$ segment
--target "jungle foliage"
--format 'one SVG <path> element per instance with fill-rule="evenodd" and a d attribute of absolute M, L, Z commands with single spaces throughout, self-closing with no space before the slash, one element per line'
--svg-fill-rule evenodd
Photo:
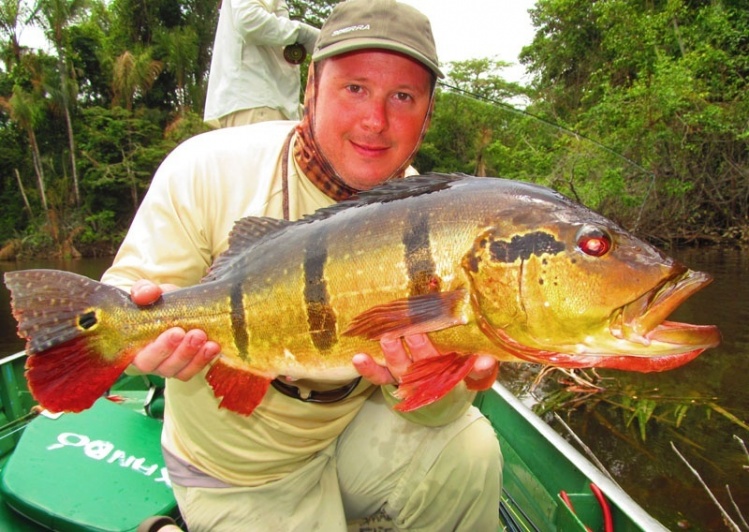
<path fill-rule="evenodd" d="M 539 0 L 530 14 L 537 33 L 520 57 L 533 79 L 528 87 L 506 81 L 501 74 L 506 65 L 494 58 L 477 58 L 445 65 L 449 77 L 439 86 L 433 123 L 415 163 L 421 171 L 463 172 L 528 180 L 551 186 L 653 240 L 662 242 L 745 242 L 749 240 L 749 12 L 741 0 Z M 0 0 L 0 246 L 0 258 L 36 254 L 65 256 L 105 254 L 114 252 L 161 159 L 178 143 L 205 130 L 201 117 L 219 3 L 215 0 Z M 291 16 L 319 26 L 336 0 L 290 0 Z M 47 43 L 37 48 L 20 45 L 20 36 L 34 27 L 43 31 Z"/>

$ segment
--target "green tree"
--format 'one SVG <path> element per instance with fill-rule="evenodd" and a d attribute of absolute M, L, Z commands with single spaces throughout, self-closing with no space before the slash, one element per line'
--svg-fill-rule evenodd
<path fill-rule="evenodd" d="M 149 48 L 136 55 L 128 51 L 123 52 L 116 60 L 113 72 L 112 87 L 114 97 L 112 103 L 117 104 L 122 103 L 128 111 L 132 111 L 134 98 L 137 92 L 145 93 L 151 88 L 163 69 L 163 62 L 152 59 L 152 52 Z"/>
<path fill-rule="evenodd" d="M 521 57 L 534 76 L 534 87 L 539 97 L 532 106 L 558 122 L 600 142 L 643 166 L 611 164 L 609 152 L 575 144 L 559 161 L 557 181 L 606 214 L 655 238 L 687 240 L 692 239 L 719 239 L 732 232 L 747 233 L 749 182 L 746 124 L 749 118 L 747 100 L 747 67 L 749 63 L 749 12 L 742 2 L 717 0 L 712 2 L 617 0 L 590 3 L 577 0 L 539 0 L 531 14 L 538 31 L 531 45 L 525 48 Z"/>
<path fill-rule="evenodd" d="M 75 140 L 72 117 L 72 107 L 77 95 L 77 86 L 68 56 L 69 47 L 67 37 L 67 29 L 70 24 L 85 15 L 88 4 L 87 0 L 39 0 L 36 9 L 40 21 L 45 29 L 46 36 L 54 46 L 57 56 L 60 87 L 55 93 L 64 117 L 67 130 L 71 174 L 73 178 L 73 192 L 76 205 L 81 204 L 76 156 Z"/>
<path fill-rule="evenodd" d="M 507 82 L 499 73 L 509 65 L 496 59 L 485 58 L 453 62 L 448 65 L 446 79 L 441 83 L 436 95 L 435 110 L 431 126 L 416 160 L 419 171 L 464 172 L 479 175 L 499 175 L 503 170 L 502 160 L 495 156 L 498 146 L 503 143 L 509 115 L 500 105 L 525 94 L 525 89 L 516 83 Z"/>
<path fill-rule="evenodd" d="M 192 73 L 191 68 L 198 56 L 198 43 L 196 31 L 189 27 L 178 27 L 170 30 L 160 32 L 157 41 L 164 57 L 164 63 L 167 70 L 173 74 L 176 84 L 177 105 L 180 115 L 184 115 L 185 111 L 192 106 L 189 100 L 187 85 Z"/>
<path fill-rule="evenodd" d="M 25 91 L 21 86 L 17 85 L 13 87 L 13 95 L 8 99 L 0 98 L 0 106 L 9 113 L 11 119 L 26 133 L 31 151 L 33 166 L 36 176 L 39 195 L 43 211 L 48 215 L 48 206 L 42 157 L 36 135 L 35 128 L 43 112 L 42 108 L 45 104 L 37 94 Z"/>
<path fill-rule="evenodd" d="M 29 5 L 21 0 L 0 0 L 0 37 L 7 39 L 2 48 L 2 57 L 7 71 L 11 70 L 13 66 L 19 63 L 21 58 L 21 47 L 18 36 L 18 28 L 25 24 L 30 12 Z"/>

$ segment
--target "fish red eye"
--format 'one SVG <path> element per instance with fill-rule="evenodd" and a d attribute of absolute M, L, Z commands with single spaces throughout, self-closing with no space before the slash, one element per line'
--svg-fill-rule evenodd
<path fill-rule="evenodd" d="M 600 257 L 609 252 L 612 247 L 612 240 L 610 236 L 599 228 L 587 226 L 579 230 L 577 237 L 577 246 L 584 254 L 594 257 Z"/>

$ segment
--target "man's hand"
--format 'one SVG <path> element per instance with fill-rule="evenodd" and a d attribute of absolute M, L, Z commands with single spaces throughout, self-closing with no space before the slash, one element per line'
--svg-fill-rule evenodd
<path fill-rule="evenodd" d="M 425 334 L 418 334 L 405 337 L 403 341 L 399 339 L 382 340 L 380 344 L 387 364 L 381 367 L 368 354 L 358 354 L 353 357 L 353 363 L 358 372 L 366 379 L 376 385 L 391 384 L 398 384 L 401 377 L 412 363 L 422 359 L 438 356 L 440 354 Z M 475 390 L 481 390 L 490 388 L 497 377 L 499 364 L 493 357 L 486 355 L 480 355 L 475 362 L 472 370 L 465 380 L 469 388 Z"/>
<path fill-rule="evenodd" d="M 164 332 L 139 352 L 131 364 L 143 373 L 158 375 L 164 377 L 172 377 L 185 381 L 196 375 L 220 352 L 220 346 L 213 341 L 209 341 L 205 332 L 197 328 L 186 332 L 181 328 L 175 327 Z M 131 298 L 138 306 L 147 306 L 152 304 L 160 298 L 163 292 L 173 290 L 179 287 L 172 285 L 157 285 L 147 280 L 139 280 L 131 288 Z"/>

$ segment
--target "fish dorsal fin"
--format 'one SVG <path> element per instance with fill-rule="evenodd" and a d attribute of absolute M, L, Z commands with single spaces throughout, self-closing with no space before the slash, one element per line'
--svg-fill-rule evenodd
<path fill-rule="evenodd" d="M 255 246 L 260 242 L 278 235 L 294 223 L 281 219 L 249 216 L 236 221 L 229 235 L 228 246 L 227 250 L 217 257 L 201 282 L 213 281 L 219 278 L 230 268 L 230 264 L 239 256 L 245 254 L 247 250 Z"/>
<path fill-rule="evenodd" d="M 358 192 L 355 196 L 319 210 L 302 218 L 301 222 L 309 222 L 328 218 L 341 211 L 373 204 L 385 203 L 435 192 L 448 188 L 454 183 L 472 177 L 465 174 L 442 174 L 435 173 L 431 174 L 416 175 L 390 180 L 372 189 Z"/>

